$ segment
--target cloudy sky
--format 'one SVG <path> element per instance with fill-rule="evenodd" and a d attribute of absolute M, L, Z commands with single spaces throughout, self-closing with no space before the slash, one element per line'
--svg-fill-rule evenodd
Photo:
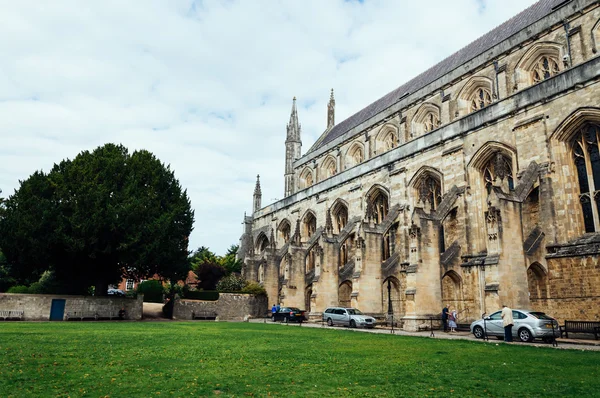
<path fill-rule="evenodd" d="M 244 212 L 251 211 L 256 174 L 261 174 L 263 205 L 282 198 L 283 188 L 285 126 L 288 120 L 293 96 L 298 96 L 299 116 L 303 129 L 303 154 L 326 128 L 326 105 L 331 87 L 335 89 L 337 119 L 338 123 L 535 2 L 531 0 L 372 0 L 354 1 L 328 0 L 266 1 L 258 0 L 222 1 L 160 0 L 16 1 L 1 0 L 0 45 L 0 188 L 6 198 L 35 170 L 49 171 L 53 164 L 109 142 L 121 143 L 131 150 L 147 148 L 172 168 L 183 187 L 187 189 L 197 216 L 190 247 L 207 246 L 219 254 L 238 241 Z"/>

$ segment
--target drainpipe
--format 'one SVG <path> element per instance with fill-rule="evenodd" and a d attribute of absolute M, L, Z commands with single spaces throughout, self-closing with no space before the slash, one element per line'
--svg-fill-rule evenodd
<path fill-rule="evenodd" d="M 569 22 L 565 20 L 563 23 L 563 26 L 565 30 L 567 46 L 568 55 L 569 59 L 568 61 L 568 65 L 564 66 L 569 67 L 572 63 L 570 40 L 569 32 L 570 26 Z"/>
<path fill-rule="evenodd" d="M 495 83 L 496 83 L 493 94 L 496 98 L 497 99 L 499 99 L 499 86 L 498 73 L 499 65 L 497 60 L 496 59 L 493 63 L 495 72 Z"/>

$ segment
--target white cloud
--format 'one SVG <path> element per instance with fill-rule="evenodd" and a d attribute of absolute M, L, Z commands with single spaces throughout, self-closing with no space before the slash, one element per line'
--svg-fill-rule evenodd
<path fill-rule="evenodd" d="M 418 2 L 390 0 L 342 1 L 186 1 L 67 1 L 43 2 L 22 0 L 3 4 L 3 23 L 0 27 L 0 180 L 5 197 L 35 170 L 49 170 L 54 163 L 108 142 L 122 143 L 131 150 L 146 148 L 170 165 L 189 194 L 196 212 L 196 227 L 190 239 L 192 247 L 204 245 L 221 254 L 240 237 L 243 212 L 251 210 L 255 175 L 261 173 L 263 205 L 282 197 L 285 129 L 294 95 L 298 97 L 305 152 L 324 129 L 329 88 L 335 87 L 338 122 L 354 113 L 530 5 L 534 0 L 467 0 Z"/>

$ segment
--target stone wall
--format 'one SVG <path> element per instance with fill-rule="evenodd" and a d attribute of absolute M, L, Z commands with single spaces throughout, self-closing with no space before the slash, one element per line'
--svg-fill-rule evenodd
<path fill-rule="evenodd" d="M 212 301 L 181 299 L 176 299 L 173 311 L 173 319 L 182 320 L 192 320 L 192 313 L 198 314 L 204 312 L 217 313 L 217 320 L 238 321 L 242 321 L 248 316 L 256 318 L 263 317 L 267 314 L 267 298 L 263 296 L 255 296 L 246 294 L 224 293 L 220 293 L 218 300 Z"/>
<path fill-rule="evenodd" d="M 72 295 L 42 295 L 22 294 L 0 293 L 0 310 L 20 310 L 24 311 L 23 320 L 30 321 L 49 321 L 51 307 L 53 299 L 65 299 L 65 307 L 64 314 L 77 312 L 89 314 L 98 313 L 101 317 L 111 312 L 116 314 L 121 308 L 125 308 L 127 320 L 138 320 L 142 319 L 143 309 L 143 295 L 138 295 L 137 299 L 118 297 L 70 296 Z"/>

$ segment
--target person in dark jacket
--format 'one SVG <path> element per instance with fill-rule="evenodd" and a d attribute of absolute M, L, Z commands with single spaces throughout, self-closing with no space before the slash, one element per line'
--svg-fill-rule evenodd
<path fill-rule="evenodd" d="M 448 332 L 448 322 L 449 308 L 448 310 L 449 305 L 447 305 L 443 308 L 442 313 L 442 320 L 443 324 L 444 332 Z"/>

